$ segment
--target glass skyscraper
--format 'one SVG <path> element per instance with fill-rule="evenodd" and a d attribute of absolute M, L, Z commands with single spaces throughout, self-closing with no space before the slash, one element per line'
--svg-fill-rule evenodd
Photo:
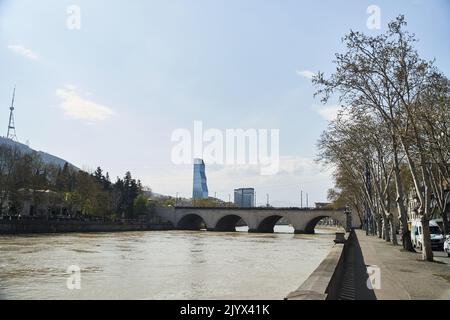
<path fill-rule="evenodd" d="M 207 180 L 205 172 L 205 164 L 203 160 L 201 159 L 194 159 L 193 183 L 193 199 L 207 199 L 208 197 L 208 193 Z"/>
<path fill-rule="evenodd" d="M 255 205 L 255 193 L 254 188 L 240 188 L 234 190 L 234 204 L 239 207 L 245 207 L 243 208 L 254 207 Z"/>

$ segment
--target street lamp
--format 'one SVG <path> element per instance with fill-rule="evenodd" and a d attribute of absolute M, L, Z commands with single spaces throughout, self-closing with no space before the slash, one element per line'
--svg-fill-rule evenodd
<path fill-rule="evenodd" d="M 346 224 L 345 228 L 347 232 L 350 232 L 352 227 L 352 217 L 350 208 L 347 204 L 345 207 L 344 213 L 346 216 Z"/>

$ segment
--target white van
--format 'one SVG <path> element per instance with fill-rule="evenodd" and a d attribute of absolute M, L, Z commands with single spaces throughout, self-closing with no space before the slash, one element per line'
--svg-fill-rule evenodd
<path fill-rule="evenodd" d="M 432 250 L 443 250 L 444 240 L 443 234 L 436 220 L 429 220 L 429 224 L 431 243 Z M 421 221 L 418 219 L 411 222 L 411 236 L 412 242 L 414 247 L 422 250 L 423 240 L 423 236 L 422 225 Z"/>
<path fill-rule="evenodd" d="M 446 239 L 444 243 L 444 250 L 447 254 L 449 258 L 450 256 L 450 235 L 448 235 L 447 234 Z"/>

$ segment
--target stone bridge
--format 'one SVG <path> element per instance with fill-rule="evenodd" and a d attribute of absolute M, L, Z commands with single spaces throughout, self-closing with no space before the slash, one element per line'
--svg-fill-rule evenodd
<path fill-rule="evenodd" d="M 200 230 L 205 228 L 210 231 L 235 231 L 235 227 L 242 222 L 248 226 L 250 232 L 254 232 L 269 233 L 273 232 L 275 224 L 282 218 L 293 226 L 295 233 L 304 233 L 313 234 L 316 224 L 322 219 L 326 217 L 332 218 L 338 221 L 343 227 L 347 229 L 347 216 L 344 210 L 314 209 L 296 208 L 258 208 L 208 207 L 159 207 L 155 209 L 155 214 L 165 220 L 170 222 L 174 228 L 182 230 Z"/>

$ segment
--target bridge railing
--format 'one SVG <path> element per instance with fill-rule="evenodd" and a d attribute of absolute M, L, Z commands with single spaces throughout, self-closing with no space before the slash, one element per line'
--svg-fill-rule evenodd
<path fill-rule="evenodd" d="M 179 209 L 199 209 L 208 210 L 212 209 L 235 210 L 268 210 L 266 211 L 275 210 L 298 211 L 345 211 L 345 208 L 331 208 L 326 207 L 322 208 L 308 207 L 309 208 L 304 207 L 300 208 L 301 207 L 238 207 L 210 206 L 206 207 L 194 206 L 175 206 L 172 208 Z"/>

